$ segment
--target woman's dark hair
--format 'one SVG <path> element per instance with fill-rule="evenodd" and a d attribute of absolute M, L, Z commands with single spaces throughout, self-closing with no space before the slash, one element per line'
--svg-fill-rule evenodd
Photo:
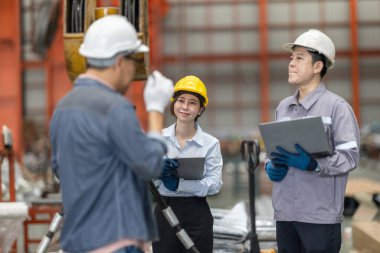
<path fill-rule="evenodd" d="M 187 91 L 178 91 L 174 93 L 173 98 L 174 98 L 170 105 L 170 112 L 175 118 L 176 116 L 174 112 L 174 105 L 179 97 L 180 95 L 185 94 L 189 94 L 193 95 L 197 97 L 200 103 L 202 109 L 199 115 L 198 114 L 194 120 L 197 121 L 198 117 L 201 116 L 205 109 L 204 103 L 205 101 L 204 97 L 198 94 L 198 93 Z"/>

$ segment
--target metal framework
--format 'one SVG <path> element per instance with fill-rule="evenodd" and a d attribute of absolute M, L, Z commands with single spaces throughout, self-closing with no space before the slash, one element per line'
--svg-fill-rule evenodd
<path fill-rule="evenodd" d="M 0 22 L 1 26 L 0 33 L 0 53 L 1 57 L 0 62 L 0 125 L 7 125 L 14 134 L 14 148 L 17 154 L 20 154 L 22 147 L 22 94 L 21 71 L 22 66 L 21 57 L 21 51 L 20 30 L 21 26 L 20 21 L 20 0 L 16 0 L 12 1 L 0 1 Z"/>
<path fill-rule="evenodd" d="M 189 0 L 187 1 L 170 1 L 170 6 L 179 13 L 177 23 L 168 23 L 163 26 L 162 34 L 175 34 L 179 42 L 180 53 L 165 53 L 159 61 L 168 69 L 174 65 L 182 65 L 185 73 L 191 64 L 204 63 L 209 64 L 210 72 L 209 76 L 211 81 L 215 75 L 211 66 L 220 62 L 229 62 L 236 65 L 233 82 L 235 94 L 239 94 L 241 88 L 239 78 L 242 72 L 238 67 L 240 63 L 256 62 L 260 65 L 259 90 L 260 103 L 252 106 L 260 110 L 260 121 L 270 121 L 273 106 L 278 103 L 270 98 L 271 88 L 270 64 L 279 59 L 287 59 L 288 54 L 271 50 L 268 48 L 270 31 L 277 31 L 281 32 L 285 30 L 295 38 L 297 31 L 308 29 L 312 27 L 347 30 L 349 35 L 347 39 L 351 44 L 349 49 L 337 49 L 337 58 L 349 59 L 351 71 L 348 80 L 351 84 L 351 95 L 348 99 L 351 103 L 359 122 L 361 122 L 361 106 L 366 103 L 375 103 L 361 97 L 360 80 L 360 61 L 370 57 L 380 57 L 380 48 L 359 48 L 359 28 L 379 26 L 380 20 L 358 20 L 358 1 L 352 0 L 348 1 L 347 22 L 339 21 L 330 21 L 326 15 L 326 6 L 332 2 L 342 2 L 342 0 L 326 1 L 304 1 L 285 0 L 277 1 L 261 0 L 253 1 L 239 0 L 211 1 Z M 246 33 L 257 34 L 259 46 L 259 51 L 246 53 L 240 53 L 238 49 L 235 53 L 215 53 L 208 49 L 206 53 L 188 53 L 190 46 L 186 39 L 193 33 L 204 34 L 208 42 L 207 48 L 213 49 L 218 44 L 211 34 L 222 33 L 229 33 L 235 47 L 239 48 L 241 41 L 239 34 Z M 303 2 L 309 4 L 314 2 L 318 6 L 319 16 L 317 21 L 297 21 L 295 13 L 296 5 Z M 290 21 L 281 23 L 271 21 L 268 15 L 268 8 L 279 4 L 286 4 L 289 8 Z M 191 25 L 186 10 L 196 6 L 204 8 L 207 16 L 203 25 Z M 250 6 L 254 5 L 258 10 L 257 20 L 251 24 L 239 25 L 239 18 L 242 14 L 242 6 Z M 218 24 L 209 20 L 218 15 L 216 9 L 221 6 L 227 6 L 234 11 L 228 24 Z M 237 101 L 232 104 L 218 103 L 215 107 L 236 108 L 235 120 L 237 126 L 241 123 L 239 110 L 247 105 L 240 103 L 237 95 Z M 211 104 L 212 110 L 218 110 Z M 213 115 L 207 114 L 212 119 Z M 216 124 L 210 123 L 211 127 Z"/>
<path fill-rule="evenodd" d="M 296 37 L 296 30 L 312 27 L 347 29 L 349 33 L 350 49 L 338 50 L 337 57 L 349 59 L 351 68 L 350 74 L 351 90 L 350 100 L 357 118 L 361 123 L 361 113 L 363 104 L 379 104 L 375 100 L 361 98 L 360 79 L 360 63 L 364 58 L 375 57 L 380 57 L 380 48 L 360 48 L 359 31 L 360 27 L 375 27 L 380 24 L 380 20 L 368 20 L 364 21 L 358 19 L 358 0 L 349 0 L 347 13 L 349 22 L 333 21 L 327 21 L 325 10 L 326 1 L 316 1 L 320 14 L 319 20 L 315 22 L 296 22 L 294 13 L 296 4 L 308 1 L 283 0 L 279 1 L 259 0 L 255 1 L 243 0 L 225 0 L 221 1 L 203 0 L 182 1 L 150 0 L 149 5 L 149 27 L 150 61 L 151 69 L 159 69 L 164 70 L 178 64 L 183 67 L 184 71 L 191 69 L 191 65 L 195 63 L 206 63 L 210 80 L 215 79 L 217 73 L 213 65 L 219 62 L 229 62 L 235 65 L 232 77 L 235 88 L 233 96 L 239 97 L 242 91 L 241 81 L 242 65 L 249 62 L 259 64 L 260 71 L 258 89 L 260 99 L 258 103 L 249 103 L 236 99 L 233 105 L 220 102 L 210 104 L 210 117 L 211 125 L 215 115 L 211 112 L 220 108 L 232 108 L 236 111 L 235 120 L 237 125 L 242 123 L 242 117 L 240 109 L 249 106 L 260 110 L 260 121 L 266 121 L 270 120 L 273 107 L 276 102 L 271 99 L 271 63 L 279 59 L 287 59 L 287 54 L 271 50 L 268 46 L 270 38 L 269 31 L 280 31 L 287 30 Z M 11 24 L 0 29 L 0 50 L 3 56 L 0 62 L 0 75 L 2 88 L 0 94 L 1 111 L 0 123 L 7 124 L 15 134 L 15 148 L 18 158 L 22 152 L 22 132 L 23 118 L 25 114 L 25 89 L 28 85 L 28 80 L 23 81 L 22 74 L 34 70 L 42 70 L 45 74 L 45 108 L 40 109 L 45 113 L 46 126 L 58 100 L 71 89 L 72 85 L 67 77 L 63 54 L 62 21 L 61 17 L 56 37 L 45 59 L 23 60 L 21 53 L 21 26 L 20 19 L 21 0 L 16 1 L 1 1 L 1 9 L 0 22 Z M 229 33 L 234 47 L 239 48 L 243 40 L 242 33 L 256 33 L 258 38 L 259 51 L 246 53 L 238 52 L 233 53 L 213 52 L 213 48 L 218 42 L 212 34 L 221 33 Z M 208 42 L 206 46 L 209 53 L 204 54 L 188 53 L 189 43 L 186 39 L 191 33 L 199 33 L 204 35 Z M 268 7 L 278 4 L 289 4 L 289 16 L 291 20 L 287 23 L 271 22 L 268 16 Z M 137 104 L 138 114 L 144 127 L 146 126 L 146 117 L 142 100 L 142 93 L 143 85 L 137 83 L 127 95 Z M 188 18 L 187 8 L 201 5 L 205 10 L 204 25 L 192 26 L 186 24 L 185 19 Z M 163 41 L 164 34 L 178 34 L 178 40 L 181 53 L 177 54 L 165 53 L 165 45 Z M 255 5 L 258 10 L 258 15 L 255 22 L 251 24 L 240 24 L 242 6 Z M 233 12 L 230 22 L 221 25 L 211 22 L 218 14 L 214 8 L 227 5 Z M 165 16 L 176 8 L 181 14 L 176 24 L 164 24 Z M 31 12 L 36 10 L 36 6 L 30 6 L 25 12 Z M 30 5 L 37 4 L 36 0 L 32 0 Z M 210 86 L 211 92 L 217 88 Z M 342 0 L 333 0 L 337 2 Z"/>

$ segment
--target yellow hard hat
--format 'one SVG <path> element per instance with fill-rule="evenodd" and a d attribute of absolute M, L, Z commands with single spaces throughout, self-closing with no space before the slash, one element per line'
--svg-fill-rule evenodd
<path fill-rule="evenodd" d="M 176 96 L 178 91 L 186 91 L 195 93 L 199 95 L 204 98 L 203 106 L 205 106 L 206 107 L 208 103 L 207 90 L 203 82 L 198 77 L 192 75 L 184 77 L 177 82 L 174 87 L 174 94 L 171 100 L 172 101 L 174 101 L 174 96 Z"/>

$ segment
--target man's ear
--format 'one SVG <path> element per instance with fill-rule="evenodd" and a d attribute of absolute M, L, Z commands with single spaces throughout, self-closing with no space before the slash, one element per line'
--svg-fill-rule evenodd
<path fill-rule="evenodd" d="M 321 61 L 316 61 L 318 62 L 314 63 L 314 73 L 320 73 L 322 71 L 323 67 L 323 62 Z"/>
<path fill-rule="evenodd" d="M 115 65 L 119 68 L 119 66 L 120 68 L 123 63 L 123 59 L 124 61 L 123 56 L 118 56 L 120 57 L 117 57 Z"/>

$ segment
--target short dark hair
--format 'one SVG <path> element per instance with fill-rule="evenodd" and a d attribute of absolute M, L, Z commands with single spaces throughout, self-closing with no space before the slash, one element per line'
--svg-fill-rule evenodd
<path fill-rule="evenodd" d="M 321 78 L 323 78 L 325 75 L 327 71 L 327 60 L 326 56 L 315 51 L 308 50 L 310 53 L 312 57 L 312 60 L 313 64 L 319 61 L 321 61 L 323 63 L 323 67 L 320 73 Z"/>

